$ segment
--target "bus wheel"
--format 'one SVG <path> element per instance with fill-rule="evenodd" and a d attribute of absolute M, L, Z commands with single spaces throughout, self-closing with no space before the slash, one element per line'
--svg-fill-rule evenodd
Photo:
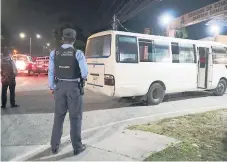
<path fill-rule="evenodd" d="M 221 96 L 225 94 L 223 93 L 225 93 L 227 88 L 227 84 L 225 80 L 223 79 L 222 78 L 219 82 L 217 87 L 213 92 L 215 96 Z"/>
<path fill-rule="evenodd" d="M 163 100 L 165 95 L 165 91 L 164 87 L 160 84 L 159 83 L 155 83 L 151 85 L 148 92 L 147 97 L 147 104 L 150 105 L 156 105 L 160 104 Z"/>

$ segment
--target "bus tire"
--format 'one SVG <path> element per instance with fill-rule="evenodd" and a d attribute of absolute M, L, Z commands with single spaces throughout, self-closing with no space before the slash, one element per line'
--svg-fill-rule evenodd
<path fill-rule="evenodd" d="M 165 90 L 163 86 L 159 83 L 155 83 L 151 85 L 148 92 L 147 97 L 147 104 L 150 105 L 156 105 L 160 104 L 163 100 L 165 95 Z"/>
<path fill-rule="evenodd" d="M 221 79 L 218 84 L 217 88 L 213 91 L 213 94 L 216 96 L 223 96 L 225 94 L 227 87 L 227 82 L 223 79 Z"/>

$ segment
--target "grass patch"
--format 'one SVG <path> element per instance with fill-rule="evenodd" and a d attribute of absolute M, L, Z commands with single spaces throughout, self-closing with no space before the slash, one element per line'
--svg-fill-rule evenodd
<path fill-rule="evenodd" d="M 164 119 L 160 121 L 151 123 L 144 125 L 131 126 L 129 129 L 133 129 L 151 132 L 175 138 L 182 141 L 181 143 L 174 145 L 170 146 L 163 151 L 151 154 L 145 161 L 168 161 L 166 160 L 175 161 L 226 161 L 227 159 L 227 110 L 225 109 L 223 110 L 213 111 L 200 114 L 190 115 L 180 117 Z"/>

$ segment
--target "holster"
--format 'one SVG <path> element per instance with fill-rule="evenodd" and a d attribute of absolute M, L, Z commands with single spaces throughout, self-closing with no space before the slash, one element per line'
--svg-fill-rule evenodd
<path fill-rule="evenodd" d="M 85 80 L 81 78 L 79 84 L 78 85 L 79 91 L 80 89 L 80 94 L 83 95 L 84 95 L 85 92 L 84 91 Z"/>
<path fill-rule="evenodd" d="M 58 80 L 55 76 L 54 81 L 54 83 L 57 84 L 58 82 Z"/>

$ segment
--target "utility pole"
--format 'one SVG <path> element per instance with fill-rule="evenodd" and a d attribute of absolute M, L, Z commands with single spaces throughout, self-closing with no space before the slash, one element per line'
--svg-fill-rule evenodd
<path fill-rule="evenodd" d="M 117 29 L 118 31 L 117 19 L 115 13 L 113 17 L 112 29 L 116 31 Z"/>
<path fill-rule="evenodd" d="M 31 57 L 32 53 L 32 38 L 30 36 L 29 43 L 30 55 Z"/>

